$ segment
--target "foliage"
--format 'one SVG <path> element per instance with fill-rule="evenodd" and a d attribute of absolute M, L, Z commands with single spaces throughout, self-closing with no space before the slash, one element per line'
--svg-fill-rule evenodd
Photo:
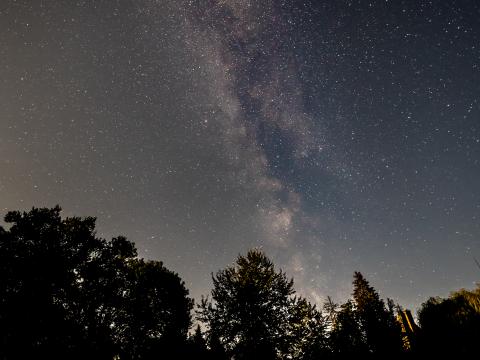
<path fill-rule="evenodd" d="M 174 339 L 178 342 L 185 340 L 190 321 L 191 300 L 187 297 L 188 293 L 179 277 L 165 268 L 158 262 L 147 262 L 136 258 L 137 254 L 134 244 L 122 237 L 113 238 L 110 242 L 95 236 L 95 219 L 91 217 L 81 218 L 75 217 L 62 219 L 58 206 L 52 209 L 33 209 L 28 212 L 9 212 L 5 217 L 5 222 L 11 225 L 9 229 L 0 228 L 0 355 L 5 358 L 26 358 L 30 353 L 40 358 L 54 357 L 111 359 L 115 356 L 124 355 L 128 358 L 146 358 L 146 343 L 155 340 Z M 137 339 L 137 349 L 128 339 Z"/>
<path fill-rule="evenodd" d="M 361 330 L 364 341 L 370 353 L 379 354 L 391 354 L 400 353 L 403 348 L 403 343 L 400 324 L 396 320 L 393 303 L 388 301 L 388 307 L 376 291 L 363 276 L 360 272 L 355 272 L 353 284 L 354 288 L 353 295 L 353 300 L 358 323 Z"/>
<path fill-rule="evenodd" d="M 355 272 L 354 277 L 352 298 L 339 307 L 329 299 L 325 307 L 328 314 L 331 328 L 330 335 L 330 346 L 333 353 L 344 354 L 383 355 L 394 355 L 402 352 L 403 346 L 401 327 L 395 316 L 393 302 L 389 301 L 386 305 L 377 292 L 359 272 Z"/>
<path fill-rule="evenodd" d="M 469 291 L 464 289 L 452 293 L 447 299 L 437 298 L 431 298 L 424 303 L 422 305 L 418 315 L 421 330 L 418 341 L 418 350 L 425 353 L 458 354 L 474 354 L 477 350 L 477 343 L 480 338 L 480 285 L 475 290 Z"/>
<path fill-rule="evenodd" d="M 217 337 L 228 355 L 238 359 L 284 359 L 294 357 L 300 357 L 306 350 L 304 345 L 310 345 L 312 339 L 322 338 L 324 328 L 321 316 L 314 307 L 305 301 L 294 296 L 293 280 L 288 280 L 285 274 L 281 271 L 276 271 L 272 262 L 260 250 L 251 250 L 246 255 L 237 257 L 236 264 L 218 272 L 213 278 L 212 300 L 204 299 L 199 309 L 199 319 L 209 326 L 209 335 Z"/>
<path fill-rule="evenodd" d="M 189 336 L 193 303 L 181 278 L 158 261 L 139 259 L 134 244 L 121 236 L 108 240 L 96 237 L 94 217 L 61 218 L 59 206 L 52 209 L 33 209 L 28 212 L 8 212 L 5 218 L 8 228 L 0 227 L 0 359 L 30 358 L 109 359 L 181 359 L 238 360 L 247 359 L 278 360 L 283 359 L 310 360 L 358 355 L 362 357 L 390 357 L 422 355 L 474 355 L 480 334 L 480 286 L 473 290 L 458 290 L 446 298 L 431 298 L 423 304 L 418 314 L 420 329 L 409 314 L 407 333 L 395 315 L 393 300 L 384 301 L 361 273 L 355 271 L 352 298 L 340 305 L 328 298 L 321 312 L 305 299 L 295 295 L 294 284 L 262 251 L 252 250 L 236 259 L 236 263 L 213 275 L 213 287 L 210 298 L 204 298 L 198 308 L 197 317 L 206 327 L 204 333 L 199 325 Z M 403 341 L 407 335 L 410 352 L 402 351 Z"/>
<path fill-rule="evenodd" d="M 333 324 L 330 334 L 330 342 L 333 353 L 344 354 L 354 354 L 352 353 L 364 354 L 368 352 L 365 337 L 361 330 L 359 323 L 358 315 L 355 310 L 353 302 L 350 300 L 341 305 L 335 316 L 336 320 Z"/>
<path fill-rule="evenodd" d="M 209 355 L 207 347 L 207 344 L 203 333 L 202 333 L 200 325 L 197 325 L 197 326 L 194 333 L 189 339 L 192 349 L 201 359 L 205 358 Z"/>
<path fill-rule="evenodd" d="M 131 359 L 149 357 L 153 357 L 156 352 L 172 354 L 178 352 L 181 347 L 185 346 L 185 341 L 191 322 L 190 312 L 193 306 L 193 300 L 188 297 L 188 293 L 183 282 L 177 274 L 165 268 L 161 262 L 153 261 L 146 261 L 142 259 L 136 259 L 129 264 L 130 271 L 129 276 L 128 289 L 124 301 L 126 309 L 126 326 L 121 343 L 127 358 Z"/>

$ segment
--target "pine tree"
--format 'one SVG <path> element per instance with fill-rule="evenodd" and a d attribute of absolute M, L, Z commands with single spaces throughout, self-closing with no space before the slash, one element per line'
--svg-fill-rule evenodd
<path fill-rule="evenodd" d="M 353 293 L 353 297 L 354 307 L 359 326 L 365 339 L 365 342 L 369 352 L 377 354 L 400 353 L 403 349 L 402 337 L 400 324 L 396 321 L 393 306 L 387 307 L 376 291 L 363 276 L 360 272 L 355 272 L 353 284 L 354 288 Z"/>
<path fill-rule="evenodd" d="M 357 313 L 353 302 L 350 300 L 341 305 L 335 315 L 335 320 L 332 326 L 329 339 L 331 351 L 335 354 L 355 354 L 364 355 L 368 353 L 368 349 L 365 337 L 361 329 Z"/>

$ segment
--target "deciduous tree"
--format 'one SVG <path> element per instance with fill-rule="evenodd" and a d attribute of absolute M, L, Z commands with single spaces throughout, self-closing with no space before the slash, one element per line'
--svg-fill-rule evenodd
<path fill-rule="evenodd" d="M 264 253 L 258 250 L 251 250 L 244 256 L 238 256 L 236 264 L 218 272 L 213 278 L 213 288 L 210 299 L 204 299 L 199 309 L 199 317 L 208 326 L 210 334 L 218 337 L 227 354 L 237 359 L 285 359 L 299 356 L 305 351 L 303 347 L 317 336 L 316 342 L 323 334 L 322 320 L 315 308 L 305 301 L 294 296 L 293 280 L 288 279 L 284 272 L 276 270 L 271 260 L 266 257 Z"/>

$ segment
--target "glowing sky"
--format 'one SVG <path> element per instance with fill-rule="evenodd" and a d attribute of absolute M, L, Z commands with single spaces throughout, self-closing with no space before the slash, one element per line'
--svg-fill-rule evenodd
<path fill-rule="evenodd" d="M 360 270 L 381 293 L 415 310 L 428 296 L 445 294 L 460 287 L 471 287 L 480 275 L 472 257 L 480 257 L 480 1 L 339 1 L 157 0 L 60 1 L 4 0 L 0 6 L 0 210 L 62 205 L 65 215 L 96 215 L 100 236 L 124 235 L 136 242 L 141 256 L 161 260 L 184 279 L 193 296 L 207 294 L 211 286 L 210 273 L 226 266 L 251 247 L 260 247 L 294 279 L 300 293 L 319 303 L 327 294 L 340 301 L 350 294 L 353 270 Z"/>

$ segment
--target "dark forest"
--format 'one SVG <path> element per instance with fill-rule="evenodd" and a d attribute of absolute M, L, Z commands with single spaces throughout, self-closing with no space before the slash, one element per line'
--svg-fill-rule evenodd
<path fill-rule="evenodd" d="M 195 304 L 181 278 L 158 261 L 139 259 L 134 243 L 121 236 L 106 240 L 96 236 L 94 217 L 61 217 L 59 206 L 52 208 L 34 208 L 28 212 L 10 211 L 5 216 L 6 228 L 0 227 L 0 350 L 2 359 L 41 358 L 86 359 L 298 359 L 306 360 L 342 358 L 351 355 L 376 358 L 474 354 L 480 337 L 480 289 L 455 291 L 447 298 L 429 298 L 423 303 L 415 320 L 410 311 L 388 299 L 384 300 L 360 272 L 354 272 L 351 298 L 339 305 L 330 298 L 320 307 L 296 294 L 294 280 L 274 265 L 264 252 L 254 248 L 236 259 L 234 264 L 212 275 L 213 286 L 210 294 Z"/>

